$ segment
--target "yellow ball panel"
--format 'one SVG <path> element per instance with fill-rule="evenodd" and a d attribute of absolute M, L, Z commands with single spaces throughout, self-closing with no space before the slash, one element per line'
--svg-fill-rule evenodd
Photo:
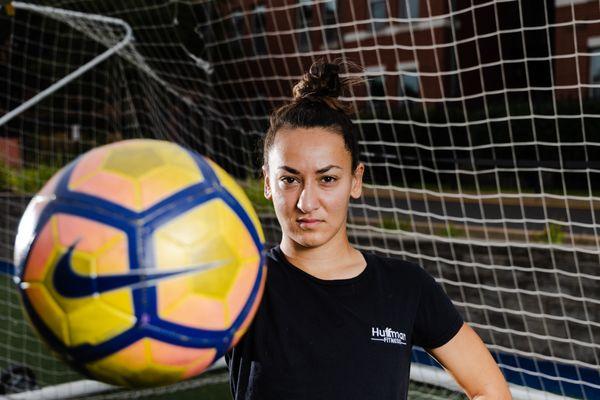
<path fill-rule="evenodd" d="M 108 382 L 124 386 L 153 386 L 174 383 L 182 379 L 185 372 L 185 368 L 157 364 L 151 361 L 151 354 L 150 339 L 142 339 L 112 355 L 98 361 L 88 364 L 87 367 L 90 372 Z"/>
<path fill-rule="evenodd" d="M 246 303 L 251 293 L 257 278 L 258 268 L 258 260 L 250 262 L 244 262 L 239 269 L 232 287 L 227 296 L 226 303 L 229 311 L 233 320 L 237 317 Z"/>
<path fill-rule="evenodd" d="M 250 233 L 243 223 L 231 209 L 227 208 L 221 210 L 221 223 L 219 224 L 220 236 L 227 244 L 231 249 L 235 249 L 237 257 L 241 260 L 254 260 L 258 263 L 260 258 L 260 254 Z"/>
<path fill-rule="evenodd" d="M 202 177 L 198 168 L 186 169 L 173 165 L 164 165 L 158 168 L 145 175 L 140 180 L 142 209 L 146 209 L 171 195 L 188 187 L 202 181 Z"/>
<path fill-rule="evenodd" d="M 195 161 L 188 151 L 176 144 L 165 141 L 159 141 L 153 140 L 154 148 L 163 160 L 165 164 L 176 166 L 180 169 L 199 176 L 199 182 L 204 180 L 202 173 Z"/>
<path fill-rule="evenodd" d="M 67 317 L 61 308 L 54 300 L 42 284 L 36 283 L 30 283 L 25 292 L 30 302 L 36 313 L 42 320 L 45 324 L 59 340 L 68 345 L 70 344 L 70 340 L 67 322 Z"/>
<path fill-rule="evenodd" d="M 71 265 L 74 271 L 79 274 L 85 276 L 93 276 L 95 273 L 95 259 L 94 255 L 86 252 L 80 251 L 73 251 L 71 258 Z M 62 251 L 66 252 L 66 249 Z"/>
<path fill-rule="evenodd" d="M 102 293 L 99 297 L 102 301 L 114 309 L 123 313 L 129 317 L 135 322 L 133 296 L 131 290 L 125 289 L 123 290 L 118 290 Z"/>
<path fill-rule="evenodd" d="M 214 199 L 198 206 L 178 216 L 155 231 L 156 245 L 160 245 L 160 237 L 168 237 L 170 241 L 180 244 L 186 251 L 197 245 L 204 246 L 208 240 L 214 237 L 215 229 L 217 229 L 220 223 L 219 218 L 220 210 L 227 207 L 221 199 Z M 160 247 L 155 247 L 157 254 L 161 251 Z"/>
<path fill-rule="evenodd" d="M 106 152 L 105 158 L 97 173 L 87 179 L 88 185 L 101 183 L 105 187 L 111 187 L 111 193 L 93 192 L 92 187 L 86 187 L 79 190 L 110 200 L 129 208 L 139 211 L 147 209 L 163 199 L 191 185 L 202 182 L 204 178 L 200 170 L 193 159 L 186 150 L 175 144 L 165 141 L 142 139 L 134 139 L 111 144 L 98 149 Z M 125 182 L 129 182 L 134 185 L 128 193 L 125 189 Z M 88 160 L 84 158 L 80 163 Z"/>
<path fill-rule="evenodd" d="M 112 173 L 135 181 L 144 175 L 163 165 L 164 161 L 160 157 L 155 150 L 155 145 L 151 142 L 139 142 L 123 142 L 118 146 L 111 148 L 102 166 L 103 170 L 108 171 Z"/>
<path fill-rule="evenodd" d="M 190 248 L 194 246 L 190 243 L 182 243 L 170 235 L 171 232 L 176 233 L 177 227 L 169 225 L 161 228 L 153 235 L 154 257 L 157 269 L 177 269 L 191 264 L 190 255 L 189 257 Z M 198 234 L 192 230 L 189 230 L 191 237 Z M 181 224 L 181 229 L 186 231 L 185 224 Z M 196 227 L 196 230 L 201 230 Z"/>
<path fill-rule="evenodd" d="M 235 281 L 239 265 L 236 259 L 223 265 L 198 274 L 190 282 L 190 289 L 195 293 L 220 300 L 225 300 L 228 292 L 229 292 Z"/>
<path fill-rule="evenodd" d="M 239 260 L 235 247 L 229 246 L 222 236 L 222 232 L 226 229 L 246 229 L 241 222 L 222 200 L 216 199 L 200 205 L 170 222 L 156 231 L 154 238 L 154 245 L 158 259 L 158 269 L 165 269 L 181 268 L 187 265 L 191 268 L 214 262 L 222 262 L 222 265 L 209 270 L 188 276 L 191 290 L 200 294 L 224 299 L 227 292 L 231 286 L 236 273 Z M 171 257 L 161 257 L 160 253 L 173 255 Z M 174 243 L 180 244 L 176 249 Z M 185 259 L 182 254 L 186 254 Z"/>
<path fill-rule="evenodd" d="M 205 158 L 215 172 L 222 186 L 231 194 L 236 198 L 248 215 L 255 227 L 259 235 L 261 242 L 265 242 L 265 239 L 259 219 L 250 201 L 244 191 L 230 175 L 218 165 L 208 158 Z"/>
<path fill-rule="evenodd" d="M 110 339 L 119 334 L 132 327 L 135 322 L 135 318 L 132 314 L 133 311 L 131 306 L 130 291 L 128 289 L 116 291 L 121 293 L 120 299 L 124 304 L 127 309 L 127 300 L 129 300 L 129 313 L 120 311 L 116 308 L 104 303 L 100 298 L 111 297 L 111 293 L 104 294 L 100 296 L 92 298 L 90 302 L 67 314 L 70 328 L 71 346 L 86 344 L 95 345 Z M 119 303 L 119 295 L 112 296 L 113 302 Z"/>
<path fill-rule="evenodd" d="M 187 171 L 197 171 L 203 180 L 202 175 L 194 159 L 190 156 L 189 152 L 177 144 L 167 141 L 148 139 L 134 139 L 114 143 L 101 147 L 106 148 L 110 151 L 120 153 L 121 157 L 115 157 L 111 163 L 105 163 L 105 167 L 128 174 L 132 171 L 127 168 L 131 159 L 131 153 L 141 154 L 138 165 L 134 166 L 136 168 L 133 176 L 137 178 L 144 177 L 147 173 L 152 173 L 154 169 L 164 165 L 172 165 Z M 139 165 L 144 166 L 144 168 L 138 168 Z"/>
<path fill-rule="evenodd" d="M 159 316 L 168 321 L 202 329 L 227 329 L 237 316 L 244 305 L 256 279 L 260 255 L 252 238 L 243 223 L 228 205 L 218 198 L 198 206 L 158 229 L 154 236 L 154 244 L 159 269 L 168 269 L 197 266 L 212 262 L 224 262 L 221 266 L 214 267 L 209 270 L 172 279 L 157 284 L 159 311 Z"/>

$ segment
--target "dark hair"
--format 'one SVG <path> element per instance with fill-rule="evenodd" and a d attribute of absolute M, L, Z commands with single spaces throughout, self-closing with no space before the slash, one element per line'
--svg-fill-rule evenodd
<path fill-rule="evenodd" d="M 338 99 L 344 90 L 358 83 L 362 83 L 365 79 L 358 77 L 351 77 L 339 78 L 340 64 L 335 60 L 331 64 L 322 59 L 313 63 L 309 70 L 293 88 L 293 101 L 278 108 L 271 113 L 269 127 L 263 141 L 263 164 L 267 165 L 269 151 L 274 143 L 277 132 L 283 128 L 307 128 L 320 127 L 342 135 L 346 148 L 351 155 L 352 163 L 352 172 L 354 172 L 359 162 L 359 152 L 356 128 L 350 117 L 350 107 Z M 355 67 L 357 65 L 346 61 L 344 64 Z"/>

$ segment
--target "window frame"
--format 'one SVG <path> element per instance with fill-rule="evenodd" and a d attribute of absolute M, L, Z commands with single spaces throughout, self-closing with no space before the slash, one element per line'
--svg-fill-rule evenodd
<path fill-rule="evenodd" d="M 267 54 L 267 40 L 265 35 L 266 31 L 266 6 L 262 4 L 257 4 L 253 10 L 252 27 L 253 43 L 257 54 Z M 258 29 L 259 27 L 263 29 L 259 33 Z"/>

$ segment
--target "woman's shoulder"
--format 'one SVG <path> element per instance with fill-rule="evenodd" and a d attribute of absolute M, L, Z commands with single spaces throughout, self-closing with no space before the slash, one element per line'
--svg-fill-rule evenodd
<path fill-rule="evenodd" d="M 421 280 L 427 278 L 429 275 L 419 264 L 393 256 L 388 256 L 367 252 L 362 252 L 370 265 L 388 275 L 395 276 L 401 276 L 405 279 L 410 278 Z"/>

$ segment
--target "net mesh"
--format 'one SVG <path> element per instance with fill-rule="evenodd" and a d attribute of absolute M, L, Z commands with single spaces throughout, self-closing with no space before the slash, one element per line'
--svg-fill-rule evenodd
<path fill-rule="evenodd" d="M 550 393 L 588 399 L 599 396 L 600 320 L 598 211 L 600 203 L 600 101 L 600 2 L 579 0 L 491 1 L 460 0 L 446 1 L 415 0 L 383 1 L 276 1 L 258 4 L 250 2 L 128 0 L 124 1 L 59 0 L 27 3 L 122 19 L 131 27 L 135 39 L 116 54 L 1 126 L 2 173 L 1 258 L 10 262 L 17 220 L 32 194 L 62 165 L 94 146 L 125 138 L 144 137 L 172 140 L 214 159 L 243 184 L 256 206 L 271 245 L 281 236 L 272 209 L 262 196 L 258 142 L 266 130 L 269 111 L 290 99 L 291 88 L 316 58 L 344 58 L 366 67 L 348 74 L 368 77 L 367 86 L 354 88 L 345 99 L 352 105 L 360 135 L 361 156 L 366 168 L 364 197 L 350 205 L 349 237 L 355 247 L 417 262 L 437 278 L 467 321 L 476 329 L 512 382 Z M 13 17 L 5 10 L 0 18 L 0 116 L 123 40 L 126 30 L 114 22 L 45 9 L 27 10 L 16 6 Z M 40 345 L 24 320 L 10 279 L 0 277 L 0 328 L 6 340 L 0 341 L 0 368 L 23 365 L 34 370 L 39 387 L 78 379 Z M 417 349 L 414 362 L 426 363 Z M 136 397 L 142 392 L 128 392 L 122 396 Z M 164 390 L 183 390 L 181 385 Z"/>

